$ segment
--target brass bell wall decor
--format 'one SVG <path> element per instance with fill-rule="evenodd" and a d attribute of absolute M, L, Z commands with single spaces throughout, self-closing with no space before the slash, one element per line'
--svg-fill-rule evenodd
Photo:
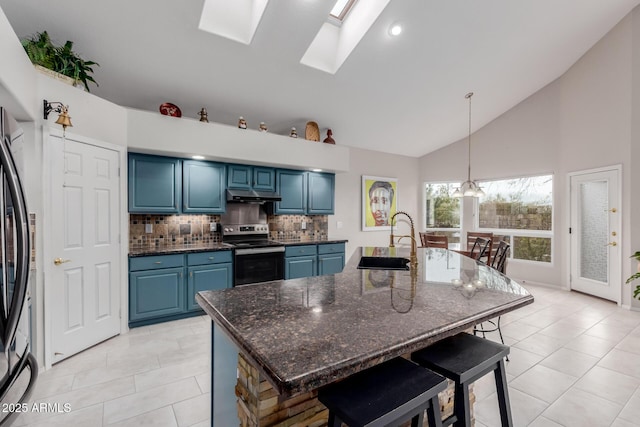
<path fill-rule="evenodd" d="M 65 134 L 67 127 L 72 127 L 71 118 L 68 114 L 68 105 L 66 106 L 60 102 L 48 102 L 47 100 L 43 100 L 43 116 L 46 121 L 51 111 L 59 113 L 59 116 L 55 123 L 61 125 L 63 129 L 63 137 Z"/>

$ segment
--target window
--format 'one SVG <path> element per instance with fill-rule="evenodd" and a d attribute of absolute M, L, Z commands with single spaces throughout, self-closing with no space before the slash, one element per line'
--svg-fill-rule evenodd
<path fill-rule="evenodd" d="M 488 181 L 480 183 L 487 196 L 480 199 L 478 205 L 477 226 L 480 231 L 492 231 L 497 235 L 503 236 L 511 245 L 511 257 L 515 259 L 551 263 L 553 203 L 552 205 L 552 195 L 553 179 L 552 175 L 545 175 L 504 180 Z"/>
<path fill-rule="evenodd" d="M 440 234 L 447 235 L 450 243 L 458 243 L 460 240 L 461 216 L 460 211 L 460 198 L 455 198 L 450 196 L 456 187 L 459 187 L 460 183 L 425 183 L 425 211 L 426 215 L 425 222 L 425 229 L 428 231 L 434 231 Z"/>
<path fill-rule="evenodd" d="M 338 0 L 335 4 L 330 13 L 330 18 L 331 18 L 341 23 L 352 8 L 354 4 L 355 4 L 357 0 Z"/>

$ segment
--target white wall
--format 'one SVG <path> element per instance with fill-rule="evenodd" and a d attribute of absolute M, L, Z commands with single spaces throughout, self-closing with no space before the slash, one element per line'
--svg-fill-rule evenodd
<path fill-rule="evenodd" d="M 362 231 L 361 221 L 362 213 L 362 175 L 398 178 L 397 197 L 398 209 L 408 212 L 416 222 L 416 234 L 419 228 L 420 216 L 418 209 L 421 203 L 418 176 L 418 159 L 409 157 L 353 148 L 351 148 L 349 167 L 349 172 L 336 174 L 335 215 L 329 217 L 329 238 L 348 238 L 346 258 L 349 259 L 354 249 L 360 246 L 389 246 L 389 231 Z M 408 234 L 409 227 L 406 223 L 402 223 L 399 216 L 399 233 Z M 337 228 L 337 222 L 342 222 L 342 228 Z"/>
<path fill-rule="evenodd" d="M 631 253 L 630 222 L 631 195 L 630 191 L 632 132 L 632 46 L 637 39 L 640 43 L 640 31 L 633 32 L 632 17 L 639 14 L 638 9 L 624 19 L 562 76 L 472 135 L 472 179 L 488 179 L 550 173 L 554 173 L 554 229 L 553 264 L 549 266 L 514 261 L 509 264 L 510 276 L 567 288 L 568 266 L 568 216 L 569 206 L 567 186 L 567 173 L 576 171 L 620 164 L 623 169 L 623 200 L 622 204 L 623 226 L 621 239 L 623 254 L 623 277 L 628 277 L 630 270 L 626 257 Z M 420 158 L 420 181 L 466 180 L 467 144 L 466 139 Z M 623 289 L 623 304 L 630 304 L 629 287 Z M 477 93 L 476 97 L 492 95 Z"/>

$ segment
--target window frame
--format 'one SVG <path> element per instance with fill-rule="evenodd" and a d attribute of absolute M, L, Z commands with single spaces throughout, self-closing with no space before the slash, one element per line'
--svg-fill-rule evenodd
<path fill-rule="evenodd" d="M 460 224 L 458 228 L 455 228 L 427 227 L 427 211 L 426 207 L 427 203 L 426 185 L 439 185 L 446 184 L 455 187 L 459 187 L 462 182 L 458 181 L 440 180 L 442 181 L 424 181 L 422 187 L 422 205 L 423 209 L 422 218 L 422 229 L 426 232 L 453 232 L 457 231 L 460 236 L 460 241 L 462 241 L 462 235 L 464 220 L 464 201 L 460 199 L 459 208 Z"/>
<path fill-rule="evenodd" d="M 490 179 L 478 180 L 479 185 L 484 188 L 483 183 L 497 181 L 503 181 L 546 176 L 550 176 L 552 180 L 551 201 L 551 226 L 550 230 L 538 230 L 516 229 L 479 227 L 480 217 L 480 200 L 474 197 L 473 204 L 473 211 L 474 221 L 473 223 L 474 231 L 481 232 L 492 232 L 498 235 L 508 235 L 511 249 L 508 258 L 509 262 L 514 262 L 542 266 L 553 267 L 555 263 L 555 257 L 554 244 L 555 238 L 554 234 L 556 213 L 555 192 L 555 173 L 541 173 L 535 174 Z M 514 258 L 514 237 L 526 237 L 549 238 L 551 242 L 550 245 L 550 261 L 548 262 Z"/>
<path fill-rule="evenodd" d="M 344 6 L 338 15 L 335 15 L 331 13 L 335 7 L 335 2 L 329 14 L 329 21 L 334 24 L 341 25 L 344 21 L 357 2 L 359 0 L 347 0 Z"/>

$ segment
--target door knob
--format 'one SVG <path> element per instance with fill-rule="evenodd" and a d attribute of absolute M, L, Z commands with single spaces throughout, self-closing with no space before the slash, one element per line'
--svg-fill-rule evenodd
<path fill-rule="evenodd" d="M 617 244 L 614 240 L 614 242 L 610 242 L 606 245 L 609 246 L 615 246 L 613 247 L 617 246 Z"/>
<path fill-rule="evenodd" d="M 59 265 L 65 263 L 71 262 L 70 258 L 65 260 L 61 258 L 56 258 L 55 257 L 54 262 L 55 265 Z"/>

